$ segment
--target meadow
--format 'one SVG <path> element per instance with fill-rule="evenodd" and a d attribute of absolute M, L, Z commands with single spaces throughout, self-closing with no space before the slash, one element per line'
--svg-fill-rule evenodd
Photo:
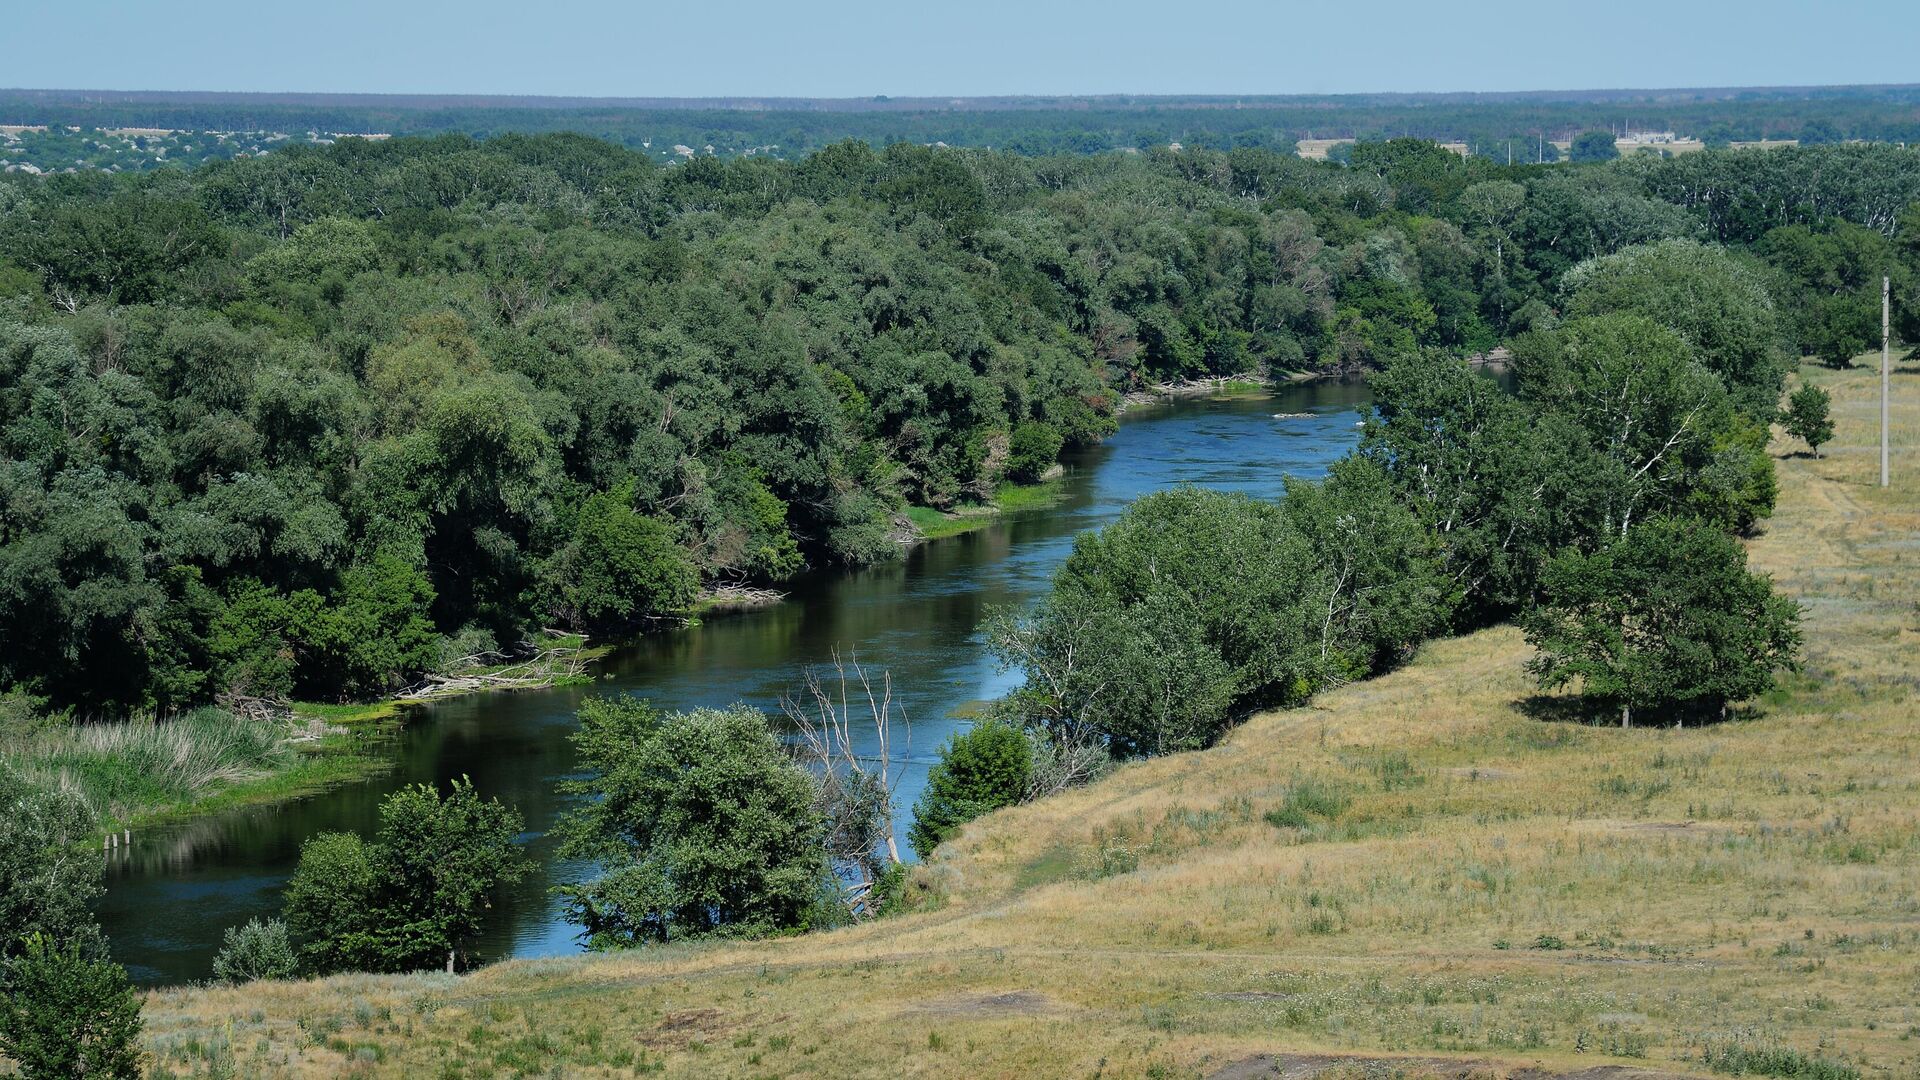
<path fill-rule="evenodd" d="M 1721 725 L 1680 730 L 1587 725 L 1533 689 L 1521 668 L 1529 647 L 1510 626 L 1428 644 L 1406 668 L 1321 695 L 1310 707 L 1257 715 L 1212 749 L 1126 765 L 1099 783 L 976 821 L 913 876 L 918 913 L 795 939 L 496 964 L 468 976 L 343 976 L 320 981 L 156 990 L 145 1005 L 154 1075 L 665 1076 L 1675 1076 L 1897 1077 L 1920 1069 L 1920 753 L 1914 704 L 1920 685 L 1920 374 L 1896 374 L 1894 486 L 1877 488 L 1877 370 L 1806 368 L 1799 374 L 1832 392 L 1837 434 L 1818 461 L 1778 436 L 1779 507 L 1750 545 L 1752 562 L 1804 605 L 1805 661 L 1783 688 Z"/>

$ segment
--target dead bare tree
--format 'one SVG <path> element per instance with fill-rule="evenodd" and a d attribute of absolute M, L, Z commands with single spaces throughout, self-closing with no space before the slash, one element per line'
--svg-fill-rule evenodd
<path fill-rule="evenodd" d="M 798 734 L 796 753 L 813 771 L 819 783 L 818 805 L 828 822 L 827 853 L 837 872 L 852 879 L 844 899 L 857 917 L 869 914 L 871 888 L 885 864 L 901 863 L 892 827 L 895 790 L 911 746 L 911 726 L 902 708 L 897 719 L 905 745 L 897 763 L 893 751 L 896 718 L 890 672 L 880 671 L 878 688 L 856 657 L 843 662 L 836 651 L 828 674 L 811 667 L 805 670 L 803 699 L 783 698 L 782 707 Z M 871 723 L 875 742 L 873 754 L 861 754 L 856 747 L 856 716 Z"/>

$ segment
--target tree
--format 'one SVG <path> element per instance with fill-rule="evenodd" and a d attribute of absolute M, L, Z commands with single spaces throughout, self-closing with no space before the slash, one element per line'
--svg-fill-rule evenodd
<path fill-rule="evenodd" d="M 346 833 L 321 834 L 306 841 L 285 898 L 285 921 L 306 969 L 318 973 L 351 970 L 402 972 L 442 966 L 453 971 L 465 945 L 482 930 L 491 892 L 520 880 L 531 867 L 514 842 L 524 825 L 520 814 L 495 799 L 482 801 L 465 777 L 454 782 L 444 799 L 430 784 L 412 785 L 390 795 L 381 806 L 381 830 L 373 843 Z"/>
<path fill-rule="evenodd" d="M 1004 720 L 987 720 L 950 737 L 940 752 L 939 760 L 929 770 L 927 785 L 914 808 L 914 819 L 908 834 L 909 841 L 922 860 L 931 856 L 937 845 L 965 823 L 1001 807 L 1018 803 L 1025 795 L 1033 762 L 1032 745 L 1024 732 Z"/>
<path fill-rule="evenodd" d="M 72 791 L 34 786 L 0 760 L 0 818 L 7 826 L 0 830 L 0 934 L 0 960 L 19 952 L 28 936 L 38 934 L 58 943 L 91 938 L 98 933 L 89 905 L 100 892 L 100 853 L 87 851 L 80 845 L 94 830 L 94 820 L 77 794 Z"/>
<path fill-rule="evenodd" d="M 631 698 L 597 698 L 584 703 L 573 740 L 590 779 L 562 782 L 562 792 L 588 798 L 561 820 L 561 857 L 594 860 L 604 871 L 596 880 L 561 888 L 572 920 L 583 927 L 590 947 L 605 949 L 712 936 L 753 937 L 805 928 L 828 883 L 823 842 L 826 824 L 815 804 L 815 781 L 784 752 L 760 712 L 741 706 L 667 715 Z"/>
<path fill-rule="evenodd" d="M 382 806 L 376 865 L 379 876 L 383 943 L 389 970 L 416 970 L 444 958 L 446 970 L 452 972 L 463 949 L 482 929 L 492 893 L 523 878 L 532 866 L 514 842 L 525 826 L 521 814 L 495 799 L 481 800 L 466 777 L 453 782 L 444 798 L 431 784 L 412 785 L 390 795 Z"/>
<path fill-rule="evenodd" d="M 1572 532 L 1566 490 L 1575 471 L 1569 459 L 1580 439 L 1563 416 L 1541 415 L 1458 358 L 1433 353 L 1402 357 L 1372 379 L 1376 408 L 1366 421 L 1358 454 L 1382 469 L 1401 500 L 1439 544 L 1446 570 L 1462 597 L 1457 616 L 1468 627 L 1506 617 L 1532 597 L 1539 566 Z"/>
<path fill-rule="evenodd" d="M 352 833 L 319 833 L 305 840 L 284 897 L 284 918 L 304 971 L 320 974 L 357 970 L 380 970 L 384 967 L 378 941 L 380 913 L 375 910 L 379 881 L 371 845 Z"/>
<path fill-rule="evenodd" d="M 297 689 L 322 699 L 347 700 L 390 691 L 432 666 L 436 657 L 436 638 L 428 613 L 435 594 L 424 573 L 395 554 L 383 553 L 349 568 L 342 576 L 341 588 L 326 600 L 310 589 L 291 596 L 287 617 L 288 636 L 302 654 Z"/>
<path fill-rule="evenodd" d="M 1788 434 L 1806 441 L 1817 460 L 1820 445 L 1831 440 L 1835 430 L 1830 415 L 1830 395 L 1822 388 L 1812 384 L 1804 384 L 1791 393 L 1782 419 Z"/>
<path fill-rule="evenodd" d="M 677 542 L 671 527 L 659 520 L 639 514 L 631 508 L 632 488 L 628 486 L 590 496 L 579 511 L 572 542 L 558 553 L 548 570 L 553 614 L 569 625 L 602 632 L 630 627 L 647 618 L 688 608 L 695 598 L 699 581 L 691 560 Z"/>
<path fill-rule="evenodd" d="M 215 957 L 212 970 L 214 978 L 222 982 L 237 984 L 268 979 L 288 979 L 298 973 L 299 961 L 290 939 L 286 923 L 280 919 L 260 920 L 254 917 L 242 926 L 226 928 L 223 935 L 223 947 Z"/>
<path fill-rule="evenodd" d="M 1720 719 L 1731 704 L 1772 689 L 1777 670 L 1795 665 L 1800 644 L 1798 604 L 1774 593 L 1769 579 L 1747 571 L 1745 549 L 1720 530 L 1691 519 L 1661 517 L 1638 524 L 1622 538 L 1589 555 L 1569 550 L 1549 562 L 1542 575 L 1542 603 L 1522 619 L 1529 640 L 1540 652 L 1528 665 L 1543 688 L 1553 689 L 1578 681 L 1582 697 L 1620 712 L 1622 726 L 1629 726 L 1635 711 L 1704 719 Z"/>
<path fill-rule="evenodd" d="M 1611 132 L 1599 130 L 1588 130 L 1578 134 L 1571 142 L 1568 154 L 1569 160 L 1575 163 L 1591 163 L 1615 160 L 1620 157 L 1615 138 Z"/>
<path fill-rule="evenodd" d="M 1580 432 L 1579 460 L 1569 464 L 1568 473 L 1578 480 L 1566 494 L 1578 519 L 1576 539 L 1587 542 L 1620 535 L 1642 518 L 1686 506 L 1702 491 L 1704 470 L 1715 460 L 1716 436 L 1736 425 L 1724 384 L 1698 362 L 1691 346 L 1676 332 L 1639 314 L 1612 313 L 1570 321 L 1553 334 L 1531 335 L 1514 343 L 1514 360 L 1523 399 L 1537 410 L 1561 415 Z M 1727 494 L 1740 498 L 1744 489 L 1735 486 Z"/>
<path fill-rule="evenodd" d="M 141 1076 L 141 1004 L 123 966 L 95 957 L 78 944 L 59 944 L 37 932 L 24 938 L 21 951 L 0 967 L 0 1051 L 29 1080 L 114 1080 Z"/>
<path fill-rule="evenodd" d="M 1622 312 L 1641 314 L 1676 331 L 1694 347 L 1700 361 L 1722 379 L 1736 405 L 1754 417 L 1767 418 L 1776 406 L 1785 370 L 1778 344 L 1781 336 L 1774 305 L 1758 272 L 1718 248 L 1681 238 L 1634 246 L 1577 265 L 1562 280 L 1569 318 Z"/>

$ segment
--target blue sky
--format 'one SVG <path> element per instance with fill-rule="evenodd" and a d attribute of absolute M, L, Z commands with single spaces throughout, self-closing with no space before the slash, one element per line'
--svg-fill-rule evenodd
<path fill-rule="evenodd" d="M 917 3 L 910 0 L 691 0 L 670 4 L 633 0 L 333 0 L 295 4 L 272 0 L 20 0 L 1 18 L 0 87 L 679 96 L 831 96 L 1050 93 L 1291 93 L 1920 82 L 1920 3 L 1915 0 L 1711 0 L 1443 3 L 1396 0 L 1263 3 L 1220 0 L 1044 0 Z"/>

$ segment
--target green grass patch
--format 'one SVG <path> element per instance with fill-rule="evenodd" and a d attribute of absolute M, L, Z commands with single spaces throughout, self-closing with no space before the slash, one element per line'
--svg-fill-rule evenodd
<path fill-rule="evenodd" d="M 400 702 L 391 699 L 368 703 L 343 703 L 293 702 L 291 708 L 297 720 L 317 720 L 327 725 L 348 726 L 367 724 L 396 718 L 402 706 Z"/>
<path fill-rule="evenodd" d="M 1316 778 L 1305 778 L 1293 784 L 1289 789 L 1281 805 L 1266 812 L 1264 819 L 1275 827 L 1307 828 L 1321 822 L 1332 822 L 1341 817 L 1351 804 L 1351 795 L 1344 787 Z"/>
<path fill-rule="evenodd" d="M 1002 483 L 996 490 L 992 502 L 987 504 L 963 503 L 946 512 L 929 507 L 909 505 L 905 512 L 923 538 L 929 540 L 961 534 L 979 529 L 1007 514 L 1046 508 L 1058 502 L 1065 489 L 1061 480 L 1055 479 L 1035 484 Z"/>
<path fill-rule="evenodd" d="M 1809 1054 L 1786 1046 L 1740 1038 L 1723 1040 L 1707 1040 L 1701 1058 L 1707 1066 L 1717 1072 L 1738 1076 L 1748 1075 L 1789 1078 L 1793 1080 L 1859 1080 L 1859 1069 L 1845 1062 Z"/>
<path fill-rule="evenodd" d="M 202 708 L 168 719 L 138 718 L 125 722 L 42 725 L 0 747 L 0 759 L 31 782 L 77 791 L 103 832 L 141 828 L 243 805 L 281 801 L 364 776 L 385 766 L 384 755 L 370 752 L 372 741 L 385 737 L 386 727 L 350 729 L 302 726 L 297 720 L 243 717 L 220 708 Z"/>

